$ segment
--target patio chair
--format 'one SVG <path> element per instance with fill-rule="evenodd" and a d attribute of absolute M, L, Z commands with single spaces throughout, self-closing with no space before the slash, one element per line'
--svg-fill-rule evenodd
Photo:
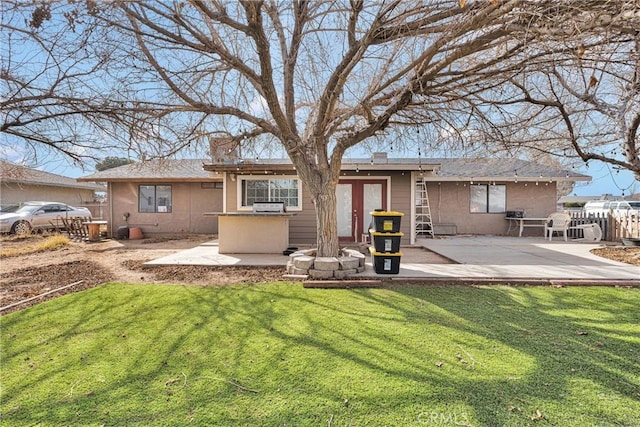
<path fill-rule="evenodd" d="M 577 240 L 581 240 L 597 242 L 601 241 L 603 234 L 601 227 L 596 223 L 587 224 L 579 225 L 575 228 L 582 229 L 583 233 L 583 239 L 575 239 Z"/>
<path fill-rule="evenodd" d="M 571 216 L 565 213 L 558 212 L 554 212 L 548 216 L 545 222 L 545 239 L 548 235 L 549 240 L 551 241 L 554 232 L 562 232 L 565 241 L 567 241 L 567 233 L 569 226 L 571 222 Z"/>

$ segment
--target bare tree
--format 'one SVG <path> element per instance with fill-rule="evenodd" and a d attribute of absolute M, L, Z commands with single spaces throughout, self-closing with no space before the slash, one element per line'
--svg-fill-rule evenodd
<path fill-rule="evenodd" d="M 574 53 L 568 41 L 578 43 L 608 24 L 589 17 L 605 13 L 615 19 L 633 3 L 621 0 L 456 0 L 434 1 L 402 0 L 314 2 L 299 0 L 280 2 L 273 0 L 228 2 L 199 0 L 164 2 L 122 0 L 105 3 L 87 2 L 86 18 L 103 30 L 96 46 L 107 45 L 110 57 L 107 76 L 118 85 L 105 78 L 100 84 L 113 89 L 105 99 L 123 102 L 118 124 L 146 156 L 163 156 L 205 140 L 232 150 L 239 144 L 277 142 L 290 158 L 316 206 L 318 255 L 335 256 L 339 251 L 335 191 L 344 154 L 352 147 L 378 138 L 397 143 L 421 143 L 419 129 L 427 129 L 439 142 L 465 145 L 490 134 L 503 143 L 513 132 L 499 124 L 513 125 L 513 103 L 500 101 L 513 96 L 513 84 L 529 69 L 539 70 Z M 538 121 L 539 112 L 532 108 L 526 117 L 518 116 L 518 130 Z M 598 46 L 611 42 L 607 37 L 598 37 L 591 45 Z"/>
<path fill-rule="evenodd" d="M 635 0 L 615 2 L 585 9 L 579 14 L 565 17 L 564 23 L 578 29 L 577 34 L 564 40 L 553 40 L 554 45 L 564 44 L 566 54 L 552 56 L 533 65 L 529 65 L 518 74 L 496 83 L 500 91 L 480 91 L 469 95 L 469 102 L 491 111 L 492 126 L 477 126 L 475 130 L 481 135 L 486 147 L 493 151 L 507 151 L 511 153 L 538 152 L 545 156 L 554 156 L 565 163 L 577 160 L 587 163 L 591 161 L 605 162 L 617 170 L 626 169 L 632 171 L 640 181 L 640 144 L 638 138 L 640 123 L 640 29 L 640 1 Z"/>
<path fill-rule="evenodd" d="M 640 126 L 640 30 L 633 29 L 626 40 L 606 45 L 607 49 L 583 47 L 569 64 L 557 63 L 552 65 L 543 76 L 538 75 L 520 82 L 512 82 L 522 92 L 522 101 L 532 105 L 539 115 L 546 117 L 545 126 L 557 134 L 546 144 L 526 144 L 531 148 L 553 154 L 560 157 L 576 157 L 585 162 L 598 161 L 608 163 L 616 169 L 626 169 L 633 172 L 637 180 L 640 180 L 640 142 L 638 138 L 638 130 Z M 640 11 L 633 26 L 640 29 Z M 518 143 L 516 138 L 511 143 Z"/>
<path fill-rule="evenodd" d="M 1 65 L 0 70 L 1 93 L 0 100 L 0 158 L 21 157 L 29 163 L 39 164 L 52 153 L 61 153 L 79 166 L 90 165 L 111 154 L 126 155 L 135 159 L 167 156 L 188 147 L 192 141 L 188 139 L 180 126 L 171 127 L 167 105 L 146 101 L 143 96 L 133 96 L 126 82 L 122 81 L 120 64 L 127 62 L 122 58 L 132 54 L 118 49 L 118 41 L 107 28 L 91 17 L 97 10 L 94 3 L 7 0 L 0 2 Z M 163 121 L 163 128 L 167 138 L 157 138 L 157 128 L 152 121 Z M 179 131 L 182 138 L 173 138 Z M 181 118 L 181 125 L 189 122 Z M 171 129 L 179 130 L 171 136 Z"/>
<path fill-rule="evenodd" d="M 1 4 L 2 12 L 1 30 L 2 34 L 2 67 L 0 71 L 0 80 L 2 84 L 2 97 L 0 101 L 0 130 L 4 135 L 2 142 L 4 152 L 17 141 L 24 143 L 24 147 L 31 150 L 33 156 L 48 152 L 44 148 L 61 152 L 76 161 L 97 144 L 86 138 L 86 130 L 77 117 L 90 115 L 94 112 L 109 113 L 105 104 L 101 110 L 96 110 L 97 92 L 92 89 L 89 82 L 101 68 L 101 59 L 89 42 L 90 29 L 77 27 L 74 33 L 68 25 L 60 24 L 53 28 L 47 25 L 57 11 L 58 4 L 50 3 L 28 4 L 8 1 Z"/>

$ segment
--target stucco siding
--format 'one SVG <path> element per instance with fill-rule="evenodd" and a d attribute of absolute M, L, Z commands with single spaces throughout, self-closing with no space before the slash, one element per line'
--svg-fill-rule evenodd
<path fill-rule="evenodd" d="M 110 222 L 113 233 L 120 226 L 140 227 L 146 236 L 169 234 L 218 234 L 217 217 L 205 216 L 204 212 L 218 212 L 222 210 L 222 189 L 210 188 L 202 188 L 201 183 L 162 183 L 157 185 L 172 185 L 172 213 L 149 213 L 139 212 L 138 205 L 138 187 L 140 183 L 114 183 L 110 183 L 110 200 L 112 204 L 109 215 L 114 217 Z M 124 214 L 128 214 L 128 221 L 123 220 Z M 154 185 L 145 181 L 144 185 Z"/>
<path fill-rule="evenodd" d="M 218 218 L 204 215 L 203 213 L 213 211 L 217 212 L 222 211 L 222 201 L 223 190 L 220 188 L 203 188 L 201 183 L 189 183 L 189 200 L 190 230 L 196 230 L 191 232 L 202 234 L 218 234 Z"/>
<path fill-rule="evenodd" d="M 438 224 L 456 224 L 457 234 L 477 234 L 500 235 L 506 234 L 509 226 L 504 213 L 470 213 L 470 190 L 468 182 L 428 182 L 427 187 L 433 223 Z M 556 210 L 556 188 L 555 183 L 536 183 L 529 182 L 525 183 L 506 183 L 506 210 L 524 210 L 527 217 L 545 217 Z M 541 234 L 541 230 L 535 228 L 530 230 L 524 230 L 529 234 Z M 505 184 L 497 181 L 496 184 Z"/>
<path fill-rule="evenodd" d="M 507 233 L 509 223 L 505 218 L 505 213 L 470 213 L 470 191 L 469 182 L 427 181 L 427 187 L 433 224 L 455 224 L 458 234 L 503 235 Z M 403 212 L 400 231 L 404 233 L 400 245 L 410 245 L 412 230 L 412 174 L 408 172 L 384 171 L 373 171 L 359 174 L 352 171 L 341 174 L 341 179 L 371 179 L 390 178 L 387 210 Z M 524 210 L 527 217 L 545 217 L 556 209 L 556 183 L 540 182 L 516 183 L 495 182 L 499 185 L 506 185 L 506 210 Z M 316 240 L 316 226 L 315 211 L 308 189 L 302 186 L 302 211 L 294 211 L 290 221 L 290 244 L 313 244 Z M 227 179 L 227 212 L 237 211 L 238 187 L 237 181 Z M 541 229 L 525 229 L 527 235 L 541 234 Z"/>

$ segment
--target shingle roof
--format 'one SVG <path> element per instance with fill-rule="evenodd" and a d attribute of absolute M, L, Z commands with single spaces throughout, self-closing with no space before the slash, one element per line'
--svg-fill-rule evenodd
<path fill-rule="evenodd" d="M 537 163 L 518 159 L 486 158 L 471 158 L 467 159 L 463 158 L 449 159 L 441 158 L 443 159 L 431 159 L 441 164 L 441 168 L 437 173 L 437 178 L 495 178 L 528 179 L 563 178 L 573 180 L 591 180 L 589 176 L 555 166 Z"/>
<path fill-rule="evenodd" d="M 91 175 L 81 177 L 79 180 L 84 181 L 106 182 L 123 181 L 152 181 L 160 182 L 177 181 L 221 181 L 223 177 L 212 172 L 205 171 L 203 168 L 204 159 L 165 159 L 163 160 L 156 160 L 139 163 L 133 163 L 101 171 Z"/>
<path fill-rule="evenodd" d="M 343 159 L 342 168 L 346 170 L 374 170 L 435 171 L 433 175 L 425 175 L 426 180 L 452 180 L 491 179 L 526 180 L 547 179 L 560 180 L 587 181 L 591 179 L 589 176 L 558 167 L 517 159 L 491 158 L 377 158 Z M 232 171 L 236 169 L 243 171 L 268 170 L 270 166 L 281 169 L 287 166 L 293 167 L 289 159 L 258 159 L 254 160 L 245 160 L 233 163 L 229 162 L 221 164 L 204 164 L 208 170 Z"/>
<path fill-rule="evenodd" d="M 97 191 L 103 191 L 107 190 L 103 186 L 90 183 L 79 182 L 74 178 L 59 175 L 5 162 L 0 162 L 0 182 L 5 183 L 16 183 L 36 185 L 72 188 L 83 189 Z"/>
<path fill-rule="evenodd" d="M 377 158 L 372 162 L 371 158 L 355 159 L 343 159 L 343 169 L 352 170 L 358 169 L 367 170 L 436 170 L 435 174 L 424 178 L 431 180 L 509 179 L 518 179 L 527 180 L 543 179 L 589 181 L 589 176 L 558 167 L 517 159 L 481 158 Z M 272 168 L 294 167 L 289 159 L 261 159 L 215 164 L 203 159 L 176 160 L 172 159 L 125 165 L 80 178 L 83 181 L 130 181 L 134 180 L 175 181 L 184 181 L 221 180 L 221 175 L 216 175 L 215 171 L 231 171 L 237 168 L 247 172 Z"/>

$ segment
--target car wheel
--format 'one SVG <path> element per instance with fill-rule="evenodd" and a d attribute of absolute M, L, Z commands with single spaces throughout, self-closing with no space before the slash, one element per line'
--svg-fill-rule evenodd
<path fill-rule="evenodd" d="M 12 228 L 12 232 L 19 235 L 22 234 L 27 234 L 31 233 L 31 226 L 28 222 L 24 221 L 18 221 L 20 222 L 15 223 Z"/>

